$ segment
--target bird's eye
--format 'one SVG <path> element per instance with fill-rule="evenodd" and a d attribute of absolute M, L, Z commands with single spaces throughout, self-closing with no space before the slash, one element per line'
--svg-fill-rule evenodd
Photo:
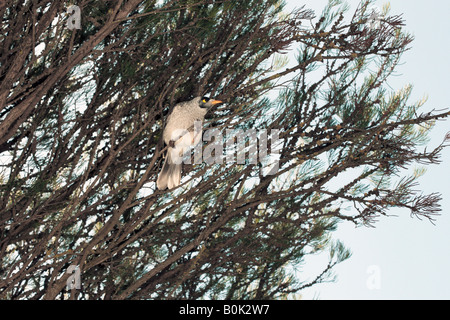
<path fill-rule="evenodd" d="M 206 103 L 206 99 L 203 99 L 202 102 L 205 103 Z"/>

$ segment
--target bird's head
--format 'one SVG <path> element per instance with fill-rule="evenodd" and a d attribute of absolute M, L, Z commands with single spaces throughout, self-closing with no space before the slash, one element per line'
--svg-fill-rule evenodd
<path fill-rule="evenodd" d="M 199 106 L 202 108 L 206 108 L 208 109 L 217 104 L 222 103 L 222 101 L 213 99 L 211 99 L 208 97 L 201 97 L 199 101 Z"/>

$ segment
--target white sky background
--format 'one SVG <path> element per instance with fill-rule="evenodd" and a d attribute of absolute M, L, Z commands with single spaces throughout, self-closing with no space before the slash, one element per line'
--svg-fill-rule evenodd
<path fill-rule="evenodd" d="M 374 228 L 356 228 L 351 223 L 341 223 L 334 235 L 334 239 L 340 239 L 353 253 L 352 257 L 335 268 L 337 282 L 318 285 L 302 292 L 304 299 L 450 299 L 450 147 L 443 151 L 440 165 L 427 166 L 427 173 L 419 179 L 418 189 L 427 194 L 438 192 L 442 194 L 442 210 L 434 225 L 427 221 L 411 217 L 407 211 L 394 209 L 390 211 L 391 217 L 381 217 Z M 393 90 L 399 90 L 407 84 L 413 84 L 413 92 L 410 100 L 411 104 L 425 97 L 429 97 L 422 110 L 427 111 L 434 109 L 442 110 L 450 107 L 449 93 L 450 89 L 449 75 L 450 71 L 450 41 L 448 33 L 450 29 L 450 0 L 391 0 L 391 14 L 402 14 L 407 23 L 405 29 L 415 37 L 410 50 L 402 56 L 402 63 L 396 70 L 396 76 L 389 78 L 388 83 Z M 429 150 L 442 142 L 446 133 L 450 131 L 450 121 L 438 122 L 430 134 Z M 296 0 L 288 0 L 286 10 L 305 4 L 307 9 L 313 9 L 319 16 L 328 0 L 305 0 L 300 3 Z M 327 258 L 318 256 L 309 260 L 305 268 L 309 273 L 320 272 Z M 379 279 L 374 288 L 367 285 L 371 278 L 371 270 L 376 270 Z M 348 0 L 352 13 L 360 1 Z M 381 9 L 386 1 L 378 0 L 375 6 Z"/>

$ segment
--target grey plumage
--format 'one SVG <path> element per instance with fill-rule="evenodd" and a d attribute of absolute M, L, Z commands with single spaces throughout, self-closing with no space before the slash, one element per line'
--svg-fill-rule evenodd
<path fill-rule="evenodd" d="M 182 161 L 183 156 L 190 150 L 191 146 L 194 146 L 201 141 L 202 133 L 202 126 L 194 125 L 196 120 L 202 123 L 209 107 L 222 101 L 207 98 L 197 97 L 189 101 L 180 103 L 175 106 L 167 119 L 167 123 L 163 132 L 163 137 L 164 141 L 168 146 L 163 166 L 157 180 L 157 188 L 163 190 L 167 188 L 172 189 L 176 187 L 180 184 L 181 177 Z"/>
<path fill-rule="evenodd" d="M 181 164 L 174 164 L 171 158 L 171 154 L 169 151 L 166 155 L 163 166 L 157 180 L 157 185 L 158 189 L 163 190 L 167 188 L 172 189 L 180 184 L 181 176 Z"/>

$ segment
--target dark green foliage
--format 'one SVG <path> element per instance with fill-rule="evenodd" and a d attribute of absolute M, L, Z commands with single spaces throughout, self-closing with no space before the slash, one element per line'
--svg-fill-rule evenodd
<path fill-rule="evenodd" d="M 401 31 L 402 19 L 387 16 L 379 29 L 369 28 L 370 2 L 365 0 L 348 22 L 334 0 L 321 18 L 303 8 L 285 15 L 281 1 L 141 1 L 122 1 L 77 1 L 82 11 L 82 30 L 65 29 L 65 9 L 59 1 L 10 1 L 0 11 L 3 18 L 0 57 L 0 157 L 2 165 L 0 175 L 0 297 L 7 299 L 193 299 L 216 298 L 241 299 L 287 299 L 309 286 L 332 279 L 332 267 L 351 256 L 341 243 L 329 240 L 339 221 L 348 220 L 358 224 L 373 224 L 374 219 L 393 206 L 408 208 L 414 214 L 431 218 L 439 209 L 439 196 L 416 194 L 413 189 L 417 176 L 393 179 L 413 162 L 436 163 L 443 145 L 432 151 L 418 151 L 433 123 L 449 114 L 420 114 L 421 103 L 409 105 L 410 87 L 398 93 L 389 92 L 384 83 L 413 39 Z M 185 165 L 183 185 L 174 191 L 156 191 L 154 182 L 161 166 L 163 144 L 160 135 L 171 106 L 204 93 L 227 102 L 208 114 L 208 125 L 225 133 L 227 129 L 279 129 L 282 141 L 279 170 L 272 175 L 261 174 L 267 164 L 205 164 Z M 293 273 L 308 254 L 329 250 L 330 261 L 315 279 L 304 279 Z M 82 290 L 66 292 L 68 266 L 75 265 L 81 268 Z M 293 67 L 285 68 L 282 55 L 297 45 L 297 59 Z M 343 183 L 342 174 L 355 169 L 353 178 Z M 46 43 L 41 55 L 34 53 L 36 45 Z M 279 93 L 275 99 L 265 96 L 269 91 Z M 341 211 L 346 206 L 352 206 L 354 211 Z"/>

